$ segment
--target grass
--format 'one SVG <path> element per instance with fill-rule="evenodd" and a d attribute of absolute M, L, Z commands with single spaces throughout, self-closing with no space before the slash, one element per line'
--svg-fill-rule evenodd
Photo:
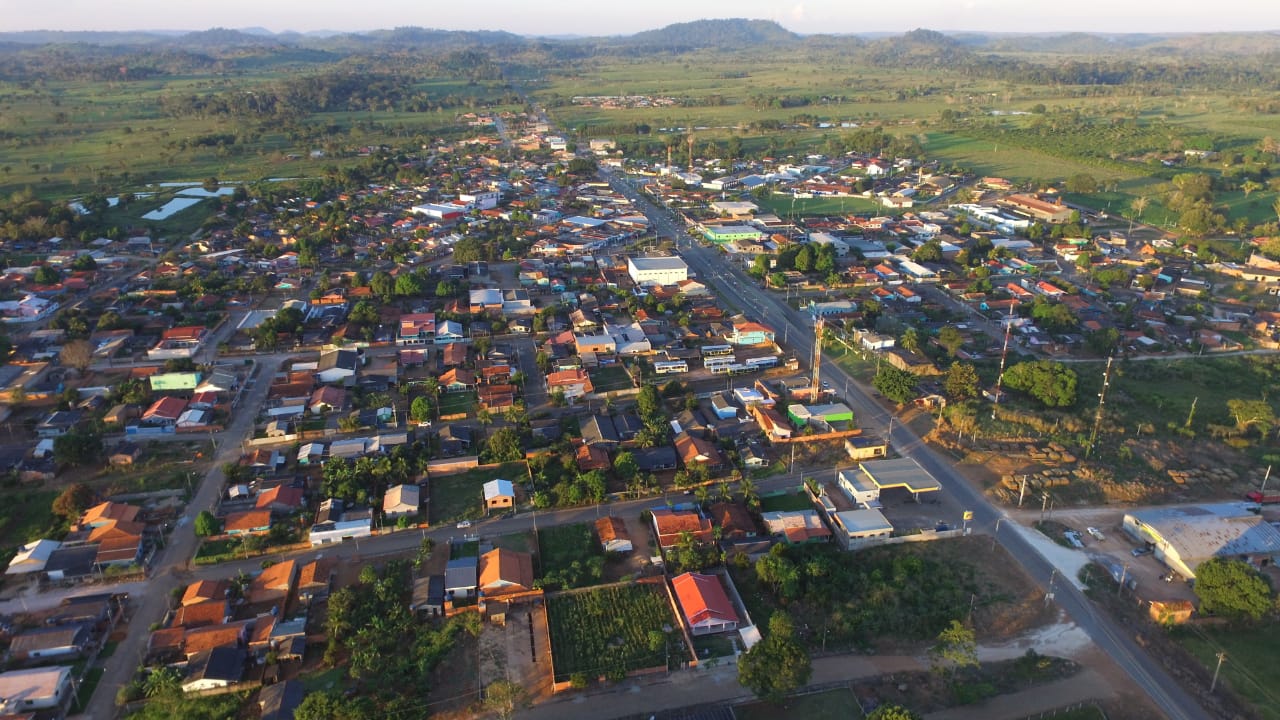
<path fill-rule="evenodd" d="M 315 692 L 322 692 L 334 689 L 343 683 L 346 677 L 346 671 L 345 667 L 340 666 L 317 672 L 302 675 L 298 678 L 302 683 L 308 694 Z"/>
<path fill-rule="evenodd" d="M 595 538 L 592 526 L 587 523 L 551 527 L 538 532 L 539 570 L 544 586 L 565 588 L 580 587 L 598 583 L 603 576 L 604 562 L 603 551 Z"/>
<path fill-rule="evenodd" d="M 54 516 L 51 505 L 60 493 L 56 491 L 30 490 L 18 488 L 5 490 L 3 506 L 0 510 L 0 560 L 7 564 L 14 556 L 19 545 L 60 533 L 64 530 L 61 519 Z"/>
<path fill-rule="evenodd" d="M 813 509 L 813 503 L 804 492 L 793 492 L 791 493 L 779 494 L 760 498 L 760 512 L 794 511 Z"/>
<path fill-rule="evenodd" d="M 822 692 L 788 697 L 781 705 L 775 705 L 765 702 L 757 702 L 733 707 L 734 716 L 739 720 L 772 720 L 779 717 L 802 717 L 808 720 L 855 720 L 864 717 L 859 704 L 851 691 L 845 687 Z"/>
<path fill-rule="evenodd" d="M 833 216 L 857 213 L 861 214 L 892 215 L 901 213 L 871 200 L 857 197 L 841 198 L 821 197 L 792 199 L 789 195 L 775 193 L 765 200 L 756 201 L 762 212 L 773 213 L 781 217 L 804 216 Z"/>
<path fill-rule="evenodd" d="M 699 659 L 703 660 L 722 657 L 733 657 L 738 649 L 729 634 L 719 634 L 698 636 L 693 638 L 693 645 Z"/>
<path fill-rule="evenodd" d="M 583 673 L 590 679 L 607 674 L 661 666 L 669 661 L 668 649 L 673 648 L 677 635 L 674 630 L 678 625 L 661 587 L 654 583 L 602 588 L 594 591 L 553 596 L 547 602 L 556 682 L 567 680 L 574 674 Z M 661 647 L 651 643 L 650 632 L 667 635 Z M 667 634 L 667 627 L 674 631 Z"/>
<path fill-rule="evenodd" d="M 624 390 L 631 389 L 633 385 L 631 377 L 622 365 L 612 365 L 599 367 L 588 371 L 596 393 Z"/>
<path fill-rule="evenodd" d="M 1280 663 L 1276 663 L 1276 648 L 1280 640 L 1280 627 L 1272 621 L 1247 627 L 1215 626 L 1202 626 L 1178 629 L 1173 635 L 1207 670 L 1212 671 L 1217 663 L 1216 653 L 1223 650 L 1227 655 L 1227 662 L 1223 663 L 1221 671 L 1222 680 L 1251 705 L 1258 715 L 1265 720 L 1280 720 L 1280 690 L 1276 689 L 1280 683 Z"/>
<path fill-rule="evenodd" d="M 477 397 L 476 392 L 457 392 L 441 394 L 439 404 L 439 415 L 446 416 L 467 413 L 471 412 L 476 405 Z"/>
<path fill-rule="evenodd" d="M 465 473 L 430 477 L 428 485 L 430 496 L 430 519 L 433 524 L 455 522 L 466 519 L 474 520 L 484 516 L 482 485 L 492 479 L 507 479 L 517 483 L 524 482 L 528 475 L 527 466 L 522 461 L 491 468 L 478 468 Z"/>
<path fill-rule="evenodd" d="M 91 668 L 82 676 L 76 692 L 74 705 L 77 711 L 82 711 L 92 696 L 102 678 L 105 673 L 105 668 L 96 666 Z"/>
<path fill-rule="evenodd" d="M 1046 716 L 1046 720 L 1107 720 L 1107 716 L 1098 706 L 1088 705 L 1084 706 L 1062 711 Z"/>

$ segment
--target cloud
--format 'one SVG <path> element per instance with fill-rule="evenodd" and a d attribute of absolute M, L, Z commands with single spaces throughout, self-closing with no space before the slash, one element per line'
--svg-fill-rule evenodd
<path fill-rule="evenodd" d="M 793 21 L 799 22 L 805 20 L 805 6 L 802 4 L 796 4 L 791 8 L 790 16 Z"/>

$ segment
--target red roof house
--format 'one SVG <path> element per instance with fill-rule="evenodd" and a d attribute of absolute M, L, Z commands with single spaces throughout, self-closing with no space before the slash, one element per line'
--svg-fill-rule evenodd
<path fill-rule="evenodd" d="M 671 582 L 686 622 L 692 634 L 696 636 L 737 630 L 739 619 L 720 581 L 717 576 L 690 572 L 673 578 Z"/>

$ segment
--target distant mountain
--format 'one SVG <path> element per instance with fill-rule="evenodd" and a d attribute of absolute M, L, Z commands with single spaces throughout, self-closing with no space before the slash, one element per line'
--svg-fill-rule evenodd
<path fill-rule="evenodd" d="M 187 48 L 210 49 L 215 50 L 228 48 L 263 47 L 278 47 L 284 44 L 272 33 L 267 35 L 253 34 L 243 31 L 224 28 L 214 28 L 207 30 L 188 33 L 169 41 L 175 45 Z"/>
<path fill-rule="evenodd" d="M 628 36 L 609 38 L 592 38 L 592 42 L 648 47 L 666 50 L 689 50 L 707 48 L 742 49 L 764 46 L 789 45 L 798 43 L 802 38 L 773 21 L 741 19 L 715 19 L 673 24 L 654 30 L 644 31 Z"/>
<path fill-rule="evenodd" d="M 924 29 L 916 29 L 897 37 L 886 37 L 868 43 L 865 50 L 866 59 L 874 64 L 909 66 L 913 67 L 952 66 L 969 61 L 973 58 L 973 52 L 956 39 L 935 31 Z"/>

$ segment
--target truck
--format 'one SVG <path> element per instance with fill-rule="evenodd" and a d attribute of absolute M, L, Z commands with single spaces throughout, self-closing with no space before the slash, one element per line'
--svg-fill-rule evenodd
<path fill-rule="evenodd" d="M 1244 496 L 1250 501 L 1261 504 L 1271 504 L 1280 503 L 1280 494 L 1265 494 L 1260 491 L 1250 491 Z"/>

